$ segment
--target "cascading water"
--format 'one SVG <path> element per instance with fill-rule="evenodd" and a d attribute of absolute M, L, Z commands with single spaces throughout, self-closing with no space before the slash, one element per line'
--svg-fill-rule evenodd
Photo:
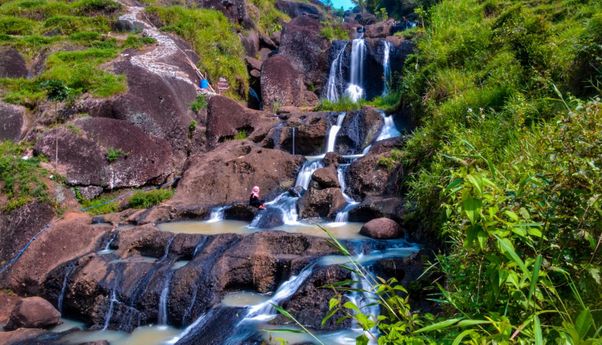
<path fill-rule="evenodd" d="M 207 221 L 207 223 L 213 223 L 221 221 L 224 219 L 224 211 L 229 207 L 225 206 L 221 206 L 223 207 L 218 207 L 211 210 L 210 217 Z"/>
<path fill-rule="evenodd" d="M 57 307 L 58 311 L 62 313 L 63 311 L 63 304 L 64 298 L 68 285 L 69 280 L 71 275 L 72 275 L 75 270 L 76 266 L 75 263 L 71 263 L 67 268 L 65 272 L 65 275 L 63 279 L 61 291 L 58 297 L 57 302 Z"/>
<path fill-rule="evenodd" d="M 336 214 L 335 220 L 335 224 L 339 224 L 346 223 L 348 220 L 349 211 L 356 207 L 359 203 L 349 196 L 345 191 L 346 190 L 345 173 L 349 165 L 350 164 L 340 164 L 337 170 L 337 175 L 341 191 L 344 198 L 347 204 Z"/>
<path fill-rule="evenodd" d="M 390 54 L 391 46 L 390 42 L 383 40 L 384 47 L 383 56 L 383 91 L 382 96 L 389 94 L 390 90 L 391 67 L 390 66 Z"/>
<path fill-rule="evenodd" d="M 158 322 L 161 325 L 165 325 L 168 323 L 167 310 L 167 306 L 169 294 L 169 289 L 172 277 L 175 271 L 176 270 L 170 269 L 166 275 L 160 297 L 159 307 Z"/>
<path fill-rule="evenodd" d="M 295 186 L 304 188 L 302 190 L 307 190 L 309 186 L 310 180 L 311 182 L 311 177 L 316 170 L 324 167 L 324 165 L 320 159 L 314 160 L 307 160 L 302 167 L 297 177 Z"/>
<path fill-rule="evenodd" d="M 331 64 L 330 70 L 326 88 L 326 97 L 329 101 L 336 102 L 339 100 L 339 86 L 344 83 L 342 68 L 343 68 L 343 60 L 345 51 L 348 44 L 349 43 L 345 43 L 337 53 Z"/>
<path fill-rule="evenodd" d="M 345 118 L 346 114 L 347 113 L 343 112 L 338 115 L 336 125 L 331 126 L 328 136 L 327 148 L 326 152 L 334 152 L 335 148 L 336 138 L 339 131 Z"/>
<path fill-rule="evenodd" d="M 384 121 L 384 123 L 379 135 L 376 140 L 377 142 L 382 140 L 391 139 L 389 138 L 399 137 L 401 134 L 395 125 L 394 121 L 392 116 L 386 116 L 383 111 L 379 111 L 380 114 Z"/>
<path fill-rule="evenodd" d="M 365 40 L 363 38 L 359 38 L 352 41 L 350 76 L 350 83 L 346 90 L 346 94 L 354 103 L 364 96 L 364 69 L 366 50 Z"/>

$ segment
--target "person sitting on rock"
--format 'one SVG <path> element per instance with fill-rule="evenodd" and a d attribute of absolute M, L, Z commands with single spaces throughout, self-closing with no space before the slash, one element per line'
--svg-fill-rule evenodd
<path fill-rule="evenodd" d="M 264 202 L 263 200 L 259 199 L 259 195 L 260 189 L 257 185 L 252 188 L 252 192 L 249 199 L 249 205 L 256 207 L 260 209 L 265 209 Z"/>

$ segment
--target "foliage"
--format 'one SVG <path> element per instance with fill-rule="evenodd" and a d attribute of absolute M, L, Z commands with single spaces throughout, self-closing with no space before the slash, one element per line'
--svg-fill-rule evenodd
<path fill-rule="evenodd" d="M 251 0 L 251 3 L 255 6 L 257 11 L 250 11 L 250 16 L 253 20 L 253 22 L 257 24 L 260 31 L 268 35 L 278 32 L 282 30 L 282 25 L 291 19 L 289 16 L 277 9 L 275 0 Z"/>
<path fill-rule="evenodd" d="M 333 111 L 337 112 L 352 111 L 360 110 L 365 102 L 362 99 L 357 102 L 353 102 L 350 98 L 346 97 L 341 97 L 336 103 L 326 99 L 321 99 L 320 103 L 316 109 L 316 111 Z"/>
<path fill-rule="evenodd" d="M 191 109 L 196 113 L 197 113 L 201 110 L 205 109 L 208 106 L 207 101 L 204 95 L 203 94 L 199 94 L 191 105 Z"/>
<path fill-rule="evenodd" d="M 40 160 L 36 157 L 32 157 L 28 159 L 21 159 L 28 148 L 25 144 L 16 144 L 9 141 L 0 142 L 0 191 L 6 196 L 6 200 L 0 200 L 0 210 L 5 211 L 10 211 L 33 201 L 50 202 L 48 191 L 43 179 L 47 172 L 40 167 Z"/>
<path fill-rule="evenodd" d="M 246 95 L 248 87 L 248 75 L 244 61 L 244 49 L 232 25 L 222 13 L 216 10 L 206 9 L 190 9 L 179 6 L 162 7 L 150 6 L 146 10 L 149 15 L 156 16 L 165 24 L 161 29 L 167 31 L 173 31 L 190 43 L 200 57 L 200 68 L 208 73 L 210 79 L 215 82 L 221 77 L 225 77 L 231 85 L 232 95 Z"/>
<path fill-rule="evenodd" d="M 336 40 L 349 40 L 349 32 L 345 29 L 341 23 L 333 21 L 326 21 L 322 23 L 320 32 L 321 36 L 331 41 Z"/>
<path fill-rule="evenodd" d="M 120 158 L 125 156 L 125 152 L 120 149 L 112 148 L 108 148 L 106 154 L 106 158 L 109 163 L 111 163 L 119 159 Z"/>
<path fill-rule="evenodd" d="M 149 208 L 159 204 L 165 200 L 171 198 L 173 194 L 173 190 L 161 189 L 145 191 L 137 191 L 129 198 L 128 202 L 128 206 L 134 208 Z"/>
<path fill-rule="evenodd" d="M 234 140 L 243 140 L 247 138 L 248 136 L 248 134 L 246 130 L 238 130 L 236 134 L 234 136 Z"/>
<path fill-rule="evenodd" d="M 113 195 L 104 195 L 91 200 L 85 200 L 81 201 L 82 206 L 82 210 L 92 215 L 98 215 L 112 213 L 119 211 L 119 204 L 118 199 Z"/>

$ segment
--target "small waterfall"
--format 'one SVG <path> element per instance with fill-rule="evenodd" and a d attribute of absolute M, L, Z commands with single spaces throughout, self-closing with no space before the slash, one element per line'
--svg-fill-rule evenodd
<path fill-rule="evenodd" d="M 221 221 L 224 219 L 224 212 L 227 208 L 227 206 L 220 206 L 222 207 L 218 207 L 211 210 L 210 217 L 206 222 L 209 223 L 213 223 Z"/>
<path fill-rule="evenodd" d="M 110 237 L 105 246 L 102 250 L 97 253 L 101 255 L 112 253 L 111 246 L 111 245 L 117 237 L 117 232 L 115 231 L 114 230 Z"/>
<path fill-rule="evenodd" d="M 383 91 L 382 95 L 384 96 L 390 93 L 390 88 L 391 69 L 390 64 L 390 54 L 391 46 L 390 42 L 383 40 L 384 47 L 383 60 L 383 69 L 384 73 L 383 78 Z"/>
<path fill-rule="evenodd" d="M 295 185 L 297 187 L 301 187 L 305 190 L 307 190 L 309 186 L 310 180 L 311 182 L 311 177 L 316 170 L 324 167 L 323 162 L 319 159 L 315 160 L 307 160 L 302 167 L 299 173 L 298 173 Z"/>
<path fill-rule="evenodd" d="M 170 237 L 165 247 L 163 256 L 158 260 L 158 262 L 162 262 L 167 258 L 169 254 L 170 248 L 176 236 L 175 235 Z"/>
<path fill-rule="evenodd" d="M 292 155 L 295 155 L 295 136 L 296 128 L 294 127 L 292 127 Z"/>
<path fill-rule="evenodd" d="M 284 224 L 289 225 L 294 225 L 298 224 L 297 201 L 299 198 L 295 196 L 290 195 L 288 192 L 284 192 L 277 197 L 273 200 L 264 204 L 266 208 L 266 210 L 260 212 L 253 220 L 249 226 L 252 228 L 258 228 L 261 223 L 263 217 L 266 213 L 271 208 L 279 209 L 282 213 L 282 219 Z"/>
<path fill-rule="evenodd" d="M 362 313 L 376 322 L 376 319 L 380 313 L 380 306 L 376 297 L 376 295 L 370 283 L 367 279 L 356 272 L 352 271 L 351 275 L 354 282 L 354 288 L 348 297 L 350 300 Z M 363 331 L 360 325 L 358 325 L 356 320 L 352 318 L 352 329 L 360 333 Z M 375 325 L 369 332 L 375 336 L 378 334 L 378 329 Z M 376 344 L 373 338 L 367 334 L 366 335 L 369 339 L 369 344 Z M 363 255 L 360 254 L 357 260 L 360 261 Z M 368 272 L 366 273 L 370 274 L 372 273 Z"/>
<path fill-rule="evenodd" d="M 67 268 L 65 272 L 65 275 L 63 279 L 61 291 L 58 297 L 57 302 L 57 308 L 59 312 L 63 313 L 63 306 L 64 296 L 65 296 L 68 285 L 69 280 L 71 276 L 75 270 L 76 266 L 75 263 L 71 263 Z"/>
<path fill-rule="evenodd" d="M 342 70 L 343 64 L 344 53 L 348 43 L 345 43 L 336 55 L 335 59 L 332 61 L 329 73 L 326 90 L 326 97 L 329 101 L 336 102 L 339 100 L 339 85 L 342 85 L 344 83 Z"/>
<path fill-rule="evenodd" d="M 337 174 L 338 180 L 342 194 L 347 204 L 337 213 L 335 219 L 335 223 L 344 223 L 348 221 L 349 211 L 360 204 L 352 198 L 345 192 L 346 188 L 345 173 L 350 164 L 340 164 L 337 170 Z"/>
<path fill-rule="evenodd" d="M 346 92 L 349 97 L 355 102 L 363 97 L 364 79 L 364 69 L 366 50 L 365 40 L 362 38 L 357 38 L 352 41 L 350 76 L 350 84 L 347 88 Z"/>
<path fill-rule="evenodd" d="M 335 149 L 336 137 L 340 129 L 347 113 L 343 112 L 338 115 L 336 125 L 331 126 L 328 136 L 327 148 L 326 152 L 334 152 Z"/>
<path fill-rule="evenodd" d="M 379 111 L 380 114 L 384 121 L 384 124 L 376 140 L 377 141 L 385 140 L 390 138 L 399 137 L 401 134 L 395 125 L 394 121 L 392 116 L 386 116 L 383 111 Z"/>
<path fill-rule="evenodd" d="M 175 271 L 176 270 L 170 269 L 166 275 L 161 293 L 160 297 L 159 306 L 158 323 L 161 325 L 166 325 L 168 322 L 167 310 L 167 306 L 169 294 L 169 289 L 172 277 Z"/>
<path fill-rule="evenodd" d="M 212 315 L 216 309 L 217 308 L 211 308 L 210 311 L 200 316 L 180 334 L 169 340 L 164 343 L 167 344 L 171 344 L 171 345 L 175 344 L 180 340 L 187 336 L 191 332 L 198 327 L 202 327 L 205 325 L 206 321 L 210 320 Z"/>
<path fill-rule="evenodd" d="M 119 263 L 115 263 L 111 270 L 111 271 L 115 276 L 112 283 L 109 302 L 107 311 L 105 315 L 104 322 L 102 330 L 107 330 L 110 324 L 111 319 L 113 314 L 115 303 L 121 303 L 117 297 L 117 290 L 119 286 L 121 286 L 123 278 L 122 273 L 123 275 L 123 266 Z"/>
<path fill-rule="evenodd" d="M 206 236 L 201 238 L 195 247 L 192 257 L 196 257 L 199 252 L 203 249 L 207 242 L 209 238 L 210 237 Z"/>

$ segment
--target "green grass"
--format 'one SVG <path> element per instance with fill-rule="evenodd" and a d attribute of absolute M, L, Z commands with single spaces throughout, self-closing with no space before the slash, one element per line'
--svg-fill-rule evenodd
<path fill-rule="evenodd" d="M 349 33 L 340 23 L 332 21 L 326 21 L 322 23 L 322 27 L 320 33 L 323 37 L 331 41 L 336 40 L 349 40 L 350 36 Z"/>
<path fill-rule="evenodd" d="M 282 24 L 290 21 L 290 17 L 276 8 L 276 0 L 251 0 L 251 3 L 257 8 L 257 12 L 253 11 L 250 11 L 250 15 L 253 20 L 258 26 L 263 33 L 268 35 L 280 31 L 282 28 Z"/>
<path fill-rule="evenodd" d="M 109 163 L 111 163 L 119 159 L 120 158 L 125 156 L 125 152 L 121 151 L 123 150 L 113 148 L 109 148 L 107 149 L 106 158 Z"/>
<path fill-rule="evenodd" d="M 115 195 L 104 195 L 91 200 L 85 200 L 81 201 L 82 209 L 83 210 L 91 215 L 100 215 L 104 214 L 113 213 L 119 211 L 119 201 L 115 200 Z"/>
<path fill-rule="evenodd" d="M 325 99 L 321 99 L 320 103 L 316 109 L 316 111 L 332 111 L 336 112 L 353 111 L 360 110 L 365 102 L 362 99 L 357 102 L 353 102 L 349 97 L 343 97 L 336 102 Z"/>
<path fill-rule="evenodd" d="M 149 208 L 153 206 L 157 205 L 173 196 L 173 190 L 157 189 L 158 190 L 144 191 L 140 191 L 136 192 L 129 198 L 128 202 L 128 206 L 132 208 Z"/>
<path fill-rule="evenodd" d="M 0 142 L 0 190 L 7 199 L 0 202 L 0 210 L 5 211 L 10 211 L 33 201 L 50 202 L 48 191 L 43 179 L 47 172 L 40 167 L 40 160 L 34 157 L 30 159 L 26 160 L 21 159 L 28 147 L 23 144 L 16 144 L 9 141 Z"/>
<path fill-rule="evenodd" d="M 146 10 L 149 15 L 157 16 L 164 24 L 162 30 L 175 32 L 190 43 L 200 57 L 199 67 L 202 71 L 206 72 L 212 82 L 216 83 L 219 77 L 225 77 L 228 81 L 230 86 L 229 95 L 246 95 L 248 87 L 248 75 L 244 61 L 244 49 L 232 25 L 224 15 L 219 11 L 207 9 L 190 9 L 178 6 L 164 7 L 150 6 Z"/>
<path fill-rule="evenodd" d="M 246 130 L 239 130 L 234 136 L 234 140 L 243 140 L 247 138 L 248 136 L 248 134 Z"/>
<path fill-rule="evenodd" d="M 201 110 L 206 109 L 206 108 L 208 104 L 206 99 L 204 95 L 200 94 L 201 95 L 198 95 L 191 105 L 191 110 L 197 113 Z"/>

